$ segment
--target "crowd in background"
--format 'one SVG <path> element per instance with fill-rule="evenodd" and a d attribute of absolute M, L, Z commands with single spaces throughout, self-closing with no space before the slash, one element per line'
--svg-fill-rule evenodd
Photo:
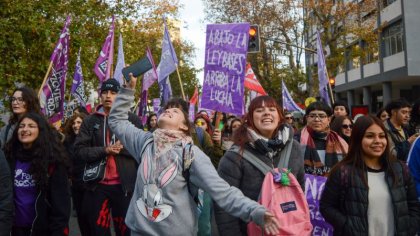
<path fill-rule="evenodd" d="M 415 235 L 420 224 L 420 100 L 410 103 L 402 99 L 390 101 L 375 115 L 352 116 L 346 102 L 338 101 L 331 106 L 321 101 L 312 102 L 301 115 L 282 109 L 275 99 L 268 96 L 259 96 L 252 100 L 244 116 L 199 110 L 192 121 L 188 120 L 189 102 L 174 98 L 166 103 L 161 114 L 149 113 L 145 124 L 129 109 L 134 96 L 135 78 L 128 88 L 121 88 L 116 79 L 108 79 L 100 89 L 100 105 L 90 114 L 81 107 L 59 127 L 52 126 L 42 114 L 37 96 L 32 89 L 25 87 L 16 88 L 9 100 L 10 120 L 0 131 L 0 235 L 67 235 L 71 210 L 75 210 L 81 235 L 109 235 L 112 219 L 116 235 L 247 235 L 247 223 L 252 220 L 269 232 L 275 232 L 278 224 L 271 213 L 257 203 L 265 175 L 243 156 L 250 153 L 272 168 L 285 164 L 304 190 L 304 174 L 328 177 L 320 206 L 322 215 L 334 228 L 336 235 Z M 87 171 L 92 166 L 104 167 L 100 179 L 88 175 Z M 198 202 L 201 207 L 198 214 L 195 208 Z M 191 191 L 198 191 L 200 195 L 192 195 Z M 286 154 L 288 162 L 283 164 Z M 290 146 L 291 154 L 286 151 Z"/>

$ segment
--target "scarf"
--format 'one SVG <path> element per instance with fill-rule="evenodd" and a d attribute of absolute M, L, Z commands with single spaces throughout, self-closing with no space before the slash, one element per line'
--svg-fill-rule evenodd
<path fill-rule="evenodd" d="M 250 145 L 256 149 L 260 152 L 265 154 L 268 158 L 273 159 L 273 157 L 281 151 L 285 146 L 285 144 L 289 138 L 290 132 L 289 128 L 285 126 L 283 129 L 280 129 L 275 137 L 271 139 L 268 139 L 262 136 L 255 131 L 247 127 L 248 131 L 248 137 L 250 141 Z"/>
<path fill-rule="evenodd" d="M 159 156 L 166 152 L 173 147 L 174 143 L 181 142 L 183 148 L 184 147 L 189 143 L 193 143 L 192 138 L 182 131 L 163 129 L 158 128 L 153 132 L 153 136 L 155 147 L 155 156 Z"/>
<path fill-rule="evenodd" d="M 335 132 L 331 130 L 326 133 L 315 132 L 310 127 L 304 127 L 301 132 L 300 142 L 304 149 L 304 159 L 305 173 L 310 174 L 323 176 L 327 174 L 336 163 L 338 163 L 338 154 L 343 155 L 347 154 L 348 148 L 348 144 Z M 325 147 L 325 164 L 322 163 L 317 151 L 314 139 L 315 140 L 325 140 L 326 144 Z"/>

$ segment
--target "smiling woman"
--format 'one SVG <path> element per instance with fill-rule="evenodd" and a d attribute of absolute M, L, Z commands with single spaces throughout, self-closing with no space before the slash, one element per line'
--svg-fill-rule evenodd
<path fill-rule="evenodd" d="M 356 122 L 352 133 L 351 144 L 348 154 L 330 173 L 320 202 L 320 210 L 326 221 L 334 227 L 334 235 L 415 235 L 420 221 L 420 204 L 417 199 L 414 183 L 406 164 L 399 161 L 394 157 L 390 155 L 387 133 L 381 120 L 373 116 L 362 116 Z"/>
<path fill-rule="evenodd" d="M 30 88 L 24 86 L 15 89 L 10 98 L 10 104 L 9 108 L 12 113 L 9 122 L 6 126 L 2 127 L 0 131 L 0 145 L 3 150 L 4 147 L 8 140 L 9 141 L 16 126 L 18 120 L 24 113 L 29 112 L 35 112 L 41 114 L 40 104 L 37 96 L 35 92 Z"/>
<path fill-rule="evenodd" d="M 274 98 L 267 96 L 260 96 L 252 100 L 245 118 L 245 123 L 236 130 L 233 137 L 234 147 L 226 152 L 219 164 L 218 171 L 219 175 L 231 185 L 240 189 L 244 195 L 254 200 L 258 200 L 265 175 L 256 167 L 243 156 L 247 155 L 256 154 L 250 158 L 258 158 L 267 165 L 274 168 L 283 167 L 291 170 L 301 186 L 304 190 L 304 176 L 303 155 L 301 152 L 299 143 L 293 139 L 294 134 L 292 127 L 284 123 L 284 118 L 282 110 L 276 102 Z M 239 218 L 232 216 L 216 206 L 215 211 L 216 220 L 218 225 L 220 235 L 247 235 L 247 224 Z M 289 148 L 290 153 L 286 152 Z M 289 160 L 286 166 L 286 160 Z"/>
<path fill-rule="evenodd" d="M 68 230 L 68 224 L 70 213 L 70 199 L 67 166 L 67 156 L 55 130 L 54 131 L 47 121 L 42 115 L 32 112 L 28 112 L 23 114 L 17 123 L 17 127 L 14 132 L 10 140 L 6 145 L 6 156 L 13 174 L 13 184 L 15 213 L 11 235 L 61 235 Z M 36 199 L 44 199 L 39 201 Z"/>

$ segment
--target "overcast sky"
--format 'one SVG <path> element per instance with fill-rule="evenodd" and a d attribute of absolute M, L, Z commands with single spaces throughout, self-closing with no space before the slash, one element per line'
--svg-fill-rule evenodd
<path fill-rule="evenodd" d="M 202 69 L 204 65 L 205 36 L 206 24 L 204 21 L 204 17 L 203 5 L 202 0 L 180 0 L 184 7 L 181 11 L 181 18 L 183 22 L 181 29 L 181 37 L 186 40 L 191 41 L 196 49 L 195 56 L 193 65 L 198 69 Z M 198 76 L 199 81 L 203 82 L 203 73 L 201 72 Z"/>

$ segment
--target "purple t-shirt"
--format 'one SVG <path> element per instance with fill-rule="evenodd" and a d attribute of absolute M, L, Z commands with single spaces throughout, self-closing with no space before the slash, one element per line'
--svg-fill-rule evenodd
<path fill-rule="evenodd" d="M 14 196 L 15 210 L 15 214 L 14 225 L 17 226 L 26 227 L 31 226 L 35 218 L 36 213 L 35 210 L 35 205 L 37 194 L 37 190 L 35 182 L 32 175 L 28 173 L 31 165 L 31 162 L 22 162 L 18 160 L 16 162 L 14 182 L 14 190 L 15 198 Z"/>

